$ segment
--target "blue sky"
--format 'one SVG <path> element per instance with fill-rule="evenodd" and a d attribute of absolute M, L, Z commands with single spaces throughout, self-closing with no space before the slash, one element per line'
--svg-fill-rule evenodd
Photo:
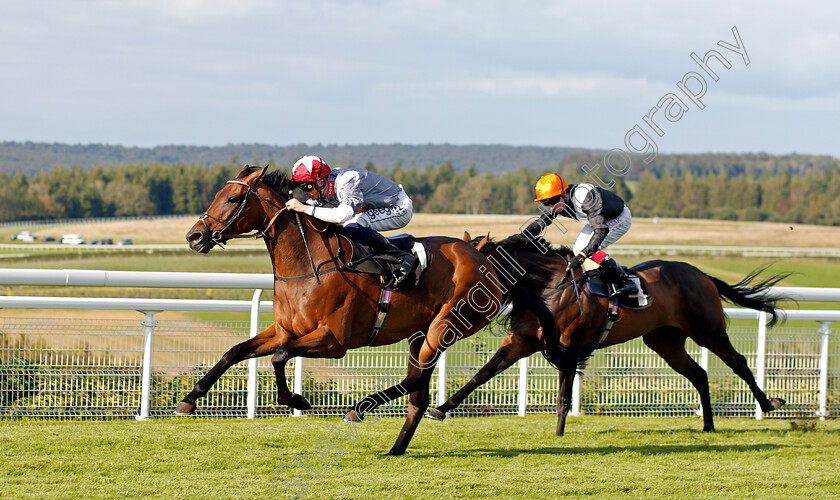
<path fill-rule="evenodd" d="M 835 2 L 706 1 L 587 2 L 519 1 L 411 1 L 125 0 L 35 0 L 0 4 L 0 140 L 152 146 L 172 144 L 221 145 L 232 143 L 307 144 L 431 143 L 532 145 L 627 149 L 624 136 L 669 93 L 681 97 L 688 108 L 676 122 L 656 118 L 664 135 L 653 138 L 661 152 L 747 152 L 840 154 L 840 27 L 840 9 Z M 704 76 L 707 86 L 700 111 L 675 85 L 691 70 Z M 714 48 L 732 65 L 731 69 L 717 65 L 718 82 L 703 74 L 689 54 L 702 56 Z M 735 25 L 750 63 L 717 43 L 734 44 Z"/>

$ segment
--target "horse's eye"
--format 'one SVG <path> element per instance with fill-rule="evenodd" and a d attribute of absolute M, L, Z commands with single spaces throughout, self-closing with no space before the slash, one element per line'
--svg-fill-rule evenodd
<path fill-rule="evenodd" d="M 228 202 L 229 203 L 233 204 L 237 202 L 237 201 L 236 197 L 229 197 Z"/>

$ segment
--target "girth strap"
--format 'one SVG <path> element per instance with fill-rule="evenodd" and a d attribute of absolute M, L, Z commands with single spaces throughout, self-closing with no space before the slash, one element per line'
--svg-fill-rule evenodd
<path fill-rule="evenodd" d="M 377 309 L 376 318 L 372 330 L 366 343 L 367 347 L 373 344 L 378 336 L 383 326 L 386 317 L 390 309 L 390 302 L 392 294 L 392 285 L 384 286 L 384 277 L 380 277 L 383 284 Z"/>
<path fill-rule="evenodd" d="M 608 336 L 614 324 L 618 319 L 619 301 L 618 297 L 613 297 L 610 301 L 610 307 L 604 324 L 601 331 L 600 335 L 595 344 L 595 349 L 601 346 Z"/>

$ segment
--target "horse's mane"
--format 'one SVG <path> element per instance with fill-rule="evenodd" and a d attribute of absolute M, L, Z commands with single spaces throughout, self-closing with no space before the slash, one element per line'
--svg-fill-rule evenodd
<path fill-rule="evenodd" d="M 296 187 L 296 184 L 290 180 L 282 170 L 277 170 L 266 174 L 259 180 L 264 184 L 273 190 L 287 198 L 290 191 Z M 243 170 L 238 178 L 245 177 L 261 169 L 259 166 L 246 166 Z"/>
<path fill-rule="evenodd" d="M 264 175 L 261 181 L 269 187 L 285 197 L 288 197 L 289 191 L 293 190 L 296 186 L 287 176 L 283 171 L 278 170 L 276 171 L 270 172 Z"/>
<path fill-rule="evenodd" d="M 568 258 L 574 254 L 568 246 L 552 247 L 542 236 L 532 237 L 528 237 L 521 233 L 517 233 L 499 241 L 490 240 L 488 245 L 496 247 L 500 247 L 509 252 L 514 251 L 521 253 L 535 254 Z M 544 253 L 541 249 L 548 251 Z"/>

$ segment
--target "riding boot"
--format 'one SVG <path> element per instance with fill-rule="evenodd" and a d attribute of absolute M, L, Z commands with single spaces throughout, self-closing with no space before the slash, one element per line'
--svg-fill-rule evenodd
<path fill-rule="evenodd" d="M 637 286 L 632 282 L 622 266 L 619 265 L 615 260 L 608 256 L 601 262 L 601 268 L 607 271 L 611 271 L 615 273 L 616 279 L 614 285 L 614 290 L 609 297 L 623 296 L 627 296 L 637 293 Z"/>
<path fill-rule="evenodd" d="M 400 263 L 400 267 L 394 273 L 394 286 L 395 288 L 408 277 L 412 269 L 416 262 L 417 258 L 414 254 L 405 252 L 397 247 L 386 238 L 377 232 L 372 230 L 370 239 L 368 243 L 373 250 L 378 254 L 386 255 L 396 258 Z"/>

